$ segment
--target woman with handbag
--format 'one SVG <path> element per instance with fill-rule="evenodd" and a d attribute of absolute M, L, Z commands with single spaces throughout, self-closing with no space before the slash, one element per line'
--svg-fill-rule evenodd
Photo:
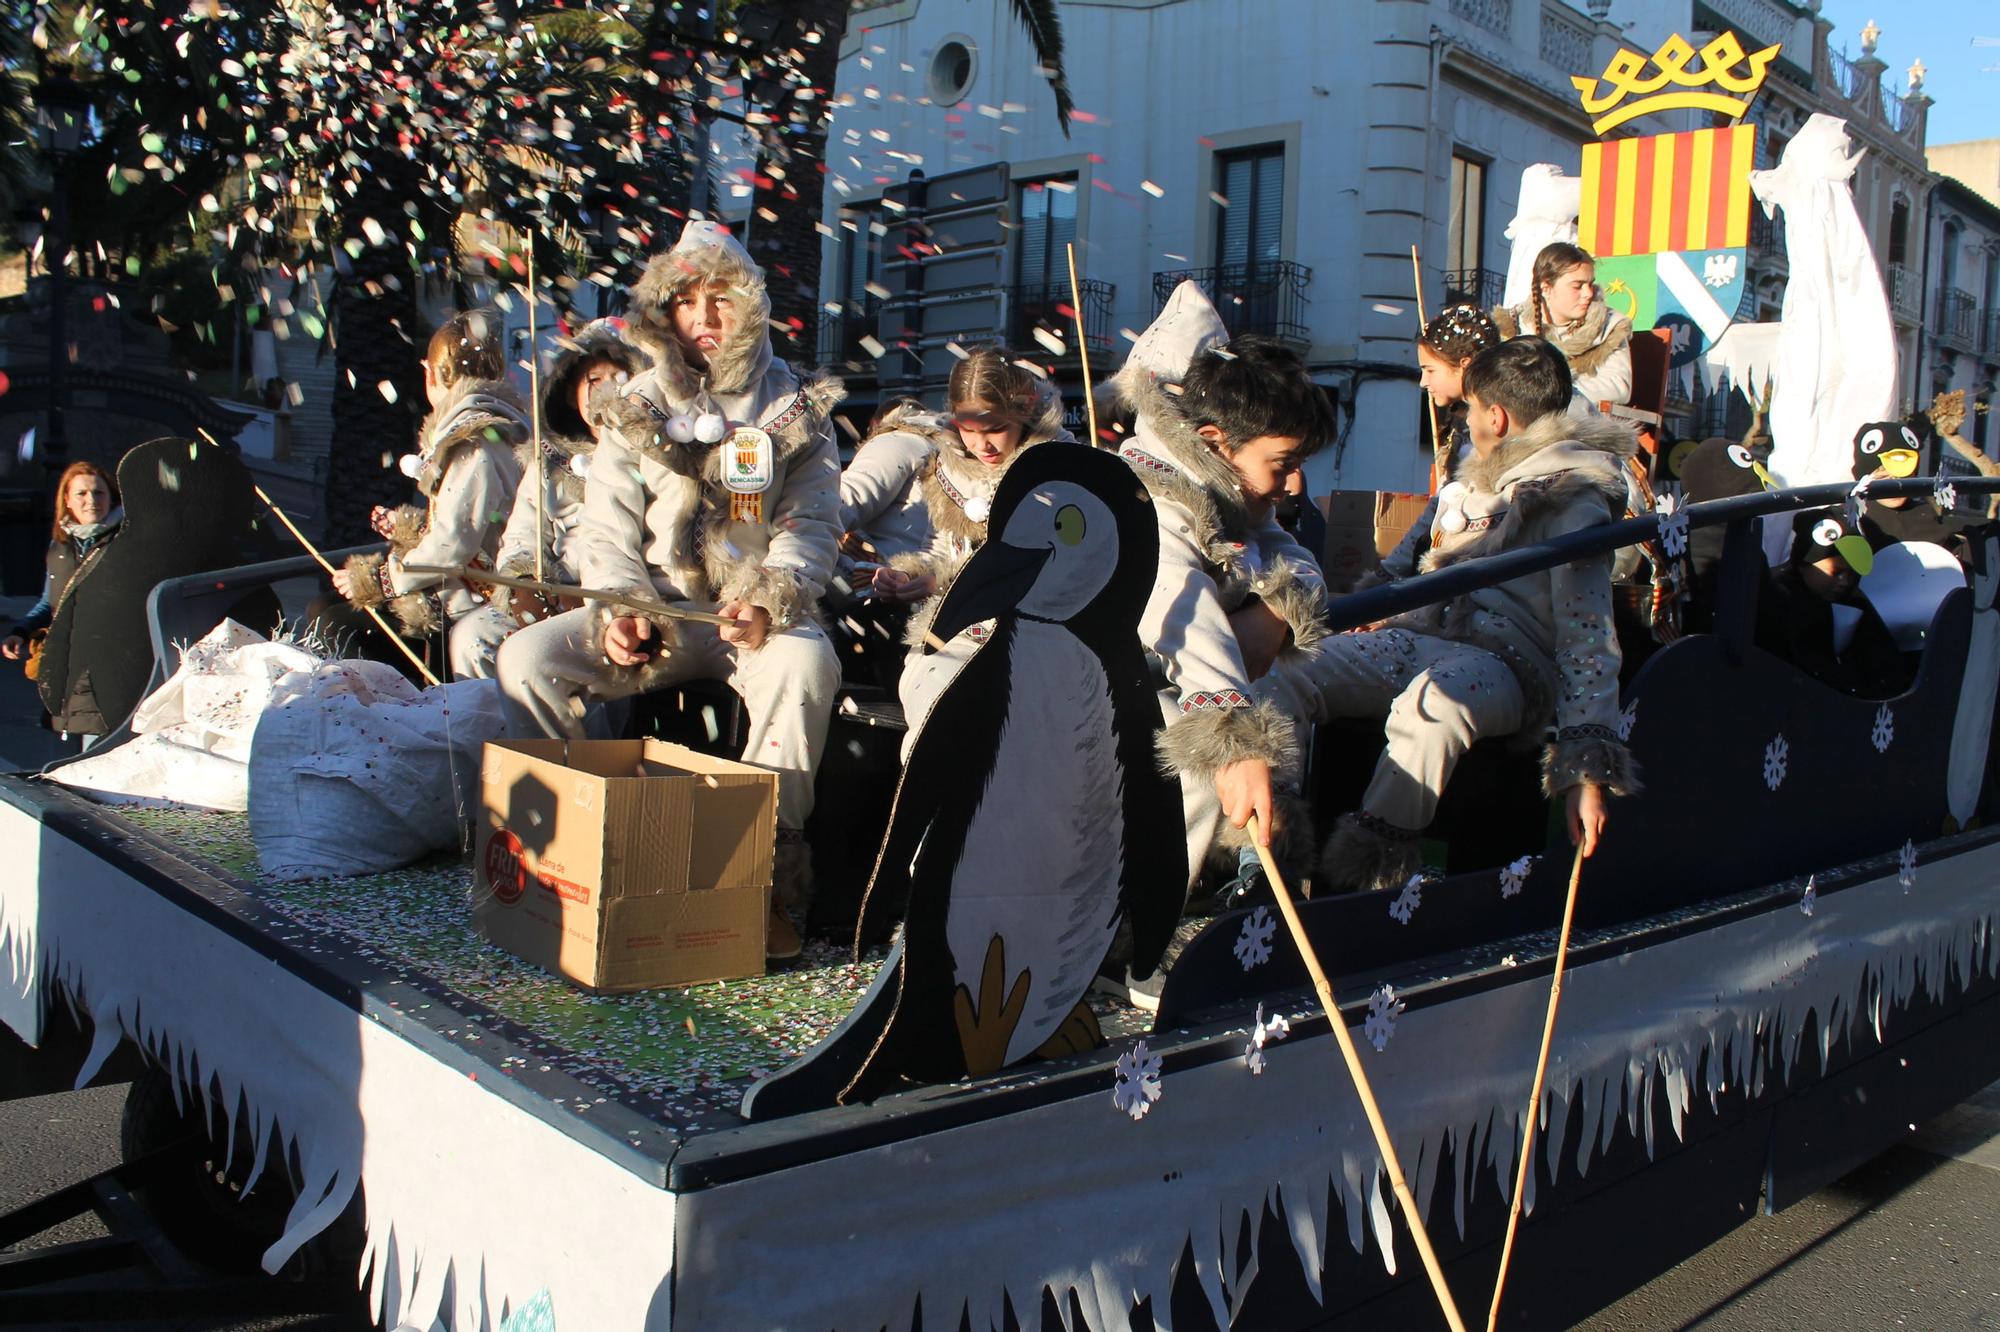
<path fill-rule="evenodd" d="M 17 661 L 26 658 L 25 670 L 33 679 L 41 640 L 72 581 L 90 559 L 105 548 L 116 533 L 123 519 L 112 478 L 94 463 L 79 461 L 68 466 L 59 479 L 51 540 L 46 557 L 46 580 L 41 598 L 0 640 L 0 656 Z M 64 714 L 52 719 L 56 730 L 70 730 Z"/>

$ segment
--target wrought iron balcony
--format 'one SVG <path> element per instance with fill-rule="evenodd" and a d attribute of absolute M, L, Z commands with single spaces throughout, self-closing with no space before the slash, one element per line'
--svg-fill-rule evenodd
<path fill-rule="evenodd" d="M 1009 289 L 1008 345 L 1032 356 L 1049 356 L 1061 363 L 1079 359 L 1070 289 L 1066 281 L 1017 285 Z M 1110 327 L 1114 284 L 1096 279 L 1083 279 L 1079 284 L 1084 337 L 1092 354 L 1106 353 L 1111 349 Z"/>
<path fill-rule="evenodd" d="M 834 365 L 850 362 L 872 363 L 874 359 L 860 343 L 864 337 L 877 336 L 881 302 L 876 296 L 865 296 L 857 300 L 845 302 L 839 313 L 822 310 L 817 339 L 816 360 L 819 365 Z"/>
<path fill-rule="evenodd" d="M 1310 331 L 1306 322 L 1306 288 L 1311 279 L 1311 269 L 1290 261 L 1270 261 L 1161 272 L 1153 274 L 1154 309 L 1159 311 L 1182 281 L 1194 281 L 1211 301 L 1231 335 L 1256 332 L 1303 346 L 1310 344 Z"/>
<path fill-rule="evenodd" d="M 1940 342 L 1954 345 L 1961 350 L 1969 352 L 1976 350 L 1978 336 L 1978 317 L 1975 300 L 1969 293 L 1953 288 L 1942 288 L 1937 292 L 1935 332 Z"/>
<path fill-rule="evenodd" d="M 1448 271 L 1444 273 L 1445 292 L 1444 305 L 1471 304 L 1488 311 L 1500 306 L 1504 294 L 1506 275 L 1502 272 L 1481 268 Z"/>
<path fill-rule="evenodd" d="M 1887 287 L 1890 305 L 1895 316 L 1907 322 L 1915 322 L 1919 314 L 1921 286 L 1918 274 L 1901 264 L 1892 263 L 1887 266 Z"/>

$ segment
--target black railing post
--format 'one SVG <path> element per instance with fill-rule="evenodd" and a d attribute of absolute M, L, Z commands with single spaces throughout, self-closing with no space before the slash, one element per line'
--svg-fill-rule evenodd
<path fill-rule="evenodd" d="M 1717 605 L 1712 629 L 1731 665 L 1740 664 L 1754 637 L 1762 579 L 1767 567 L 1761 540 L 1762 519 L 1750 518 L 1733 521 L 1727 525 L 1717 587 Z"/>

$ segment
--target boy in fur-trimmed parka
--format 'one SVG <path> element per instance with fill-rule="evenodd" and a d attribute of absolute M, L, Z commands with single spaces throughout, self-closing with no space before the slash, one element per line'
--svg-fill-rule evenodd
<path fill-rule="evenodd" d="M 389 553 L 353 555 L 334 579 L 336 591 L 359 607 L 386 606 L 406 634 L 421 639 L 444 628 L 451 670 L 460 677 L 489 677 L 508 622 L 487 601 L 485 589 L 456 578 L 408 572 L 405 566 L 491 566 L 518 487 L 530 431 L 526 407 L 506 380 L 497 315 L 473 311 L 456 314 L 432 335 L 424 361 L 425 386 L 432 410 L 419 430 L 420 452 L 403 460 L 429 506 L 376 511 L 373 521 L 390 542 Z"/>
<path fill-rule="evenodd" d="M 1387 746 L 1358 812 L 1343 816 L 1322 857 L 1321 883 L 1336 890 L 1400 885 L 1420 868 L 1417 843 L 1460 756 L 1478 738 L 1512 734 L 1543 738 L 1543 783 L 1548 796 L 1564 801 L 1572 838 L 1590 855 L 1605 824 L 1605 797 L 1637 790 L 1635 769 L 1618 733 L 1620 652 L 1612 621 L 1611 556 L 1606 554 L 1491 586 L 1406 614 L 1368 632 L 1337 636 L 1314 665 L 1320 695 L 1316 717 L 1387 715 Z M 1464 372 L 1467 423 L 1475 453 L 1457 473 L 1463 487 L 1442 498 L 1421 573 L 1614 521 L 1626 506 L 1625 464 L 1635 445 L 1630 428 L 1610 418 L 1567 411 L 1573 391 L 1562 351 L 1540 338 L 1521 336 L 1481 353 Z"/>
<path fill-rule="evenodd" d="M 764 275 L 737 241 L 715 222 L 690 222 L 673 249 L 654 258 L 631 294 L 630 330 L 656 362 L 603 410 L 576 540 L 584 586 L 713 611 L 737 622 L 725 627 L 648 615 L 634 605 L 610 604 L 574 610 L 519 630 L 502 646 L 498 674 L 515 733 L 581 736 L 586 706 L 694 679 L 726 679 L 747 705 L 746 759 L 779 774 L 777 894 L 766 951 L 776 958 L 797 954 L 799 939 L 777 907 L 804 907 L 810 858 L 802 837 L 840 673 L 833 648 L 812 614 L 834 566 L 839 527 L 838 460 L 828 414 L 842 395 L 837 380 L 804 380 L 772 354 Z"/>
<path fill-rule="evenodd" d="M 1159 743 L 1162 760 L 1181 780 L 1191 876 L 1199 877 L 1217 845 L 1243 850 L 1246 821 L 1255 813 L 1288 877 L 1310 866 L 1313 841 L 1307 807 L 1298 795 L 1307 667 L 1324 645 L 1325 588 L 1316 560 L 1275 520 L 1274 511 L 1290 472 L 1333 435 L 1331 410 L 1293 352 L 1263 338 L 1230 338 L 1213 307 L 1192 283 L 1183 283 L 1137 343 L 1112 387 L 1136 418 L 1122 454 L 1154 498 L 1161 546 L 1155 588 L 1140 622 L 1140 636 L 1170 682 L 1161 699 L 1167 725 Z"/>
<path fill-rule="evenodd" d="M 577 536 L 590 462 L 597 447 L 599 413 L 650 367 L 650 359 L 626 338 L 622 319 L 599 319 L 558 342 L 542 374 L 542 494 L 537 502 L 537 471 L 531 450 L 524 452 L 523 475 L 496 555 L 496 568 L 501 574 L 572 586 L 582 582 Z M 495 586 L 494 603 L 506 609 L 512 627 L 553 613 L 534 594 Z"/>

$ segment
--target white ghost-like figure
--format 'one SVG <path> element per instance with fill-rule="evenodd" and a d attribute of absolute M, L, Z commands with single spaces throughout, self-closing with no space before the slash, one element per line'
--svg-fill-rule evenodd
<path fill-rule="evenodd" d="M 1526 300 L 1530 294 L 1533 262 L 1542 249 L 1553 242 L 1577 242 L 1582 178 L 1565 175 L 1560 166 L 1540 162 L 1522 169 L 1516 214 L 1503 234 L 1513 242 L 1501 304 L 1512 307 Z"/>

